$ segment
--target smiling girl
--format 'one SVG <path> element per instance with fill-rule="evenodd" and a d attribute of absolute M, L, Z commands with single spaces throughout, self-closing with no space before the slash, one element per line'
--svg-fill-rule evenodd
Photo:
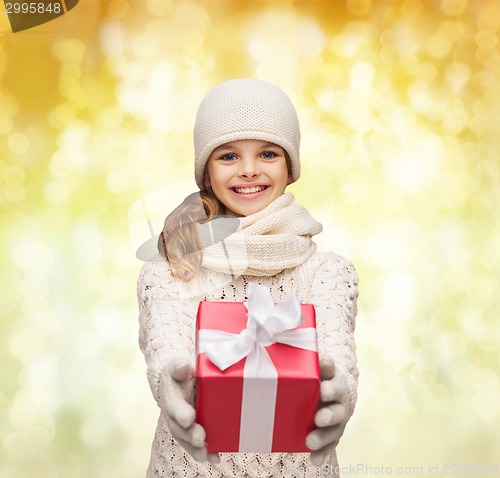
<path fill-rule="evenodd" d="M 140 311 L 140 345 L 148 366 L 147 376 L 154 396 L 161 410 L 147 477 L 287 477 L 320 476 L 328 466 L 328 475 L 336 476 L 338 467 L 335 449 L 355 406 L 358 374 L 353 337 L 358 293 L 356 272 L 348 261 L 332 252 L 318 253 L 312 237 L 323 229 L 303 206 L 296 204 L 293 195 L 284 190 L 300 176 L 299 150 L 300 132 L 296 112 L 288 96 L 280 89 L 264 81 L 249 79 L 238 79 L 225 82 L 213 89 L 202 101 L 197 114 L 194 131 L 195 151 L 195 178 L 200 191 L 191 195 L 167 217 L 159 242 L 160 254 L 143 266 L 138 282 L 138 296 Z M 315 304 L 322 380 L 321 403 L 315 418 L 317 428 L 308 435 L 306 444 L 312 453 L 233 453 L 207 454 L 204 429 L 197 423 L 194 408 L 195 323 L 198 303 L 203 300 L 240 302 L 246 300 L 249 282 L 256 282 L 268 288 L 276 303 L 293 293 L 300 302 Z"/>
<path fill-rule="evenodd" d="M 284 193 L 286 187 L 291 179 L 289 175 L 286 160 L 286 154 L 283 148 L 272 143 L 256 140 L 239 140 L 220 146 L 213 151 L 209 158 L 206 173 L 206 185 L 226 208 L 228 213 L 238 216 L 248 216 L 261 210 Z"/>

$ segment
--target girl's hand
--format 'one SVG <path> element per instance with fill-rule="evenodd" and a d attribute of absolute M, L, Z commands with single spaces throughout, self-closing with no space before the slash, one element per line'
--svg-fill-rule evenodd
<path fill-rule="evenodd" d="M 348 418 L 346 411 L 346 404 L 348 400 L 348 390 L 344 377 L 340 372 L 336 372 L 333 358 L 329 355 L 320 354 L 319 360 L 320 364 L 320 370 L 322 382 L 320 392 L 321 405 L 315 416 L 315 423 L 318 428 L 313 431 L 307 436 L 306 445 L 311 451 L 310 458 L 311 463 L 316 466 L 321 466 L 327 456 L 338 443 L 344 431 Z"/>
<path fill-rule="evenodd" d="M 160 380 L 160 407 L 165 415 L 171 434 L 175 439 L 195 460 L 200 462 L 209 461 L 213 463 L 219 463 L 219 455 L 214 453 L 208 454 L 205 444 L 205 430 L 201 425 L 195 422 L 195 410 L 191 404 L 194 393 L 194 372 L 189 359 L 182 357 L 174 357 L 164 367 Z"/>

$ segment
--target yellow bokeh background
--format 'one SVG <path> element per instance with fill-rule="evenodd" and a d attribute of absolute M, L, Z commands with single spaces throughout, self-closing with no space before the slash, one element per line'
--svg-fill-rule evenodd
<path fill-rule="evenodd" d="M 158 413 L 146 381 L 144 360 L 138 349 L 135 283 L 141 263 L 135 256 L 144 224 L 131 219 L 133 206 L 153 192 L 191 183 L 194 192 L 192 130 L 197 104 L 210 88 L 231 77 L 258 77 L 282 86 L 295 103 L 302 126 L 302 177 L 289 190 L 325 225 L 317 246 L 349 257 L 360 275 L 359 311 L 356 334 L 360 369 L 359 404 L 338 449 L 340 466 L 362 466 L 356 476 L 371 476 L 380 466 L 393 467 L 392 476 L 428 476 L 430 466 L 478 465 L 460 476 L 500 476 L 499 275 L 500 263 L 500 5 L 497 0 L 398 0 L 267 1 L 81 0 L 74 9 L 54 21 L 23 32 L 11 33 L 6 13 L 0 12 L 0 366 L 0 476 L 12 478 L 128 478 L 144 476 Z M 165 216 L 174 205 L 176 198 L 163 204 Z"/>

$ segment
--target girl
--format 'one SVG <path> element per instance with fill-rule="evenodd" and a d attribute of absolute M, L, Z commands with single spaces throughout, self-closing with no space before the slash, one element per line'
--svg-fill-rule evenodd
<path fill-rule="evenodd" d="M 147 477 L 303 477 L 338 474 L 335 448 L 354 409 L 358 376 L 353 335 L 355 324 L 358 279 L 353 266 L 345 259 L 333 253 L 318 253 L 312 236 L 321 232 L 322 226 L 284 189 L 300 177 L 299 153 L 300 133 L 296 112 L 290 100 L 282 90 L 266 82 L 252 79 L 237 79 L 225 82 L 212 90 L 202 101 L 197 114 L 194 132 L 195 154 L 195 178 L 200 191 L 191 195 L 167 217 L 159 242 L 160 254 L 143 266 L 138 282 L 138 297 L 140 312 L 140 347 L 146 358 L 149 383 L 161 411 L 153 446 Z M 241 302 L 247 298 L 248 282 L 255 282 L 268 287 L 276 303 L 293 293 L 300 302 L 314 304 L 316 308 L 321 377 L 321 405 L 315 417 L 316 429 L 308 435 L 306 444 L 312 453 L 234 453 L 206 454 L 204 429 L 195 421 L 194 401 L 195 323 L 198 304 L 200 300 Z"/>

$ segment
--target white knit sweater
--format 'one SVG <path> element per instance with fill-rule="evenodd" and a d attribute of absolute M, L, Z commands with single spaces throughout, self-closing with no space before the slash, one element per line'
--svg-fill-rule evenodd
<path fill-rule="evenodd" d="M 358 288 L 358 278 L 353 266 L 345 259 L 332 253 L 314 253 L 305 263 L 272 276 L 241 276 L 229 282 L 226 276 L 203 268 L 187 291 L 185 286 L 172 278 L 166 260 L 158 256 L 152 261 L 144 264 L 138 282 L 138 297 L 140 312 L 140 330 L 139 343 L 147 363 L 147 375 L 155 400 L 159 401 L 159 378 L 165 359 L 173 354 L 190 356 L 195 364 L 195 325 L 199 300 L 222 301 L 244 301 L 247 297 L 248 282 L 256 282 L 269 288 L 276 303 L 290 294 L 295 294 L 300 302 L 314 304 L 316 308 L 319 350 L 332 354 L 337 369 L 346 375 L 350 396 L 348 412 L 351 416 L 355 408 L 358 372 L 355 353 L 354 334 Z M 220 464 L 196 463 L 173 439 L 162 415 L 160 415 L 155 437 L 147 477 L 173 478 L 178 477 L 267 477 L 271 478 L 312 477 L 324 476 L 325 468 L 311 466 L 307 453 L 222 453 Z M 335 476 L 337 457 L 334 451 L 324 464 L 328 467 L 328 476 Z"/>

